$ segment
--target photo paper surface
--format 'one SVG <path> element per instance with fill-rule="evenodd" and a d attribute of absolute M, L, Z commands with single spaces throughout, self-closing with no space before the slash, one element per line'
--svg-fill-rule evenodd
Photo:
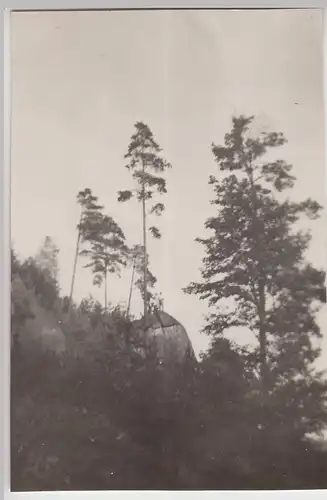
<path fill-rule="evenodd" d="M 299 490 L 327 488 L 326 379 L 327 358 L 325 269 L 326 251 L 323 65 L 323 15 L 321 10 L 273 10 L 52 11 L 11 12 L 11 491 L 134 490 Z"/>

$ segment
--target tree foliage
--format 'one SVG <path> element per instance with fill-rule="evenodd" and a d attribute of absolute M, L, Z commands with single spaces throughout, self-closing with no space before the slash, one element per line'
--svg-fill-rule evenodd
<path fill-rule="evenodd" d="M 130 260 L 135 272 L 135 279 L 133 285 L 135 284 L 136 287 L 139 291 L 143 300 L 145 295 L 144 292 L 144 249 L 142 245 L 134 245 L 130 250 Z M 147 256 L 147 294 L 148 308 L 150 309 L 153 305 L 155 297 L 155 293 L 154 288 L 157 282 L 157 279 L 149 269 L 149 256 Z"/>
<path fill-rule="evenodd" d="M 210 236 L 198 240 L 205 249 L 201 282 L 190 284 L 186 291 L 208 301 L 211 309 L 205 328 L 211 339 L 210 347 L 197 362 L 187 356 L 178 364 L 173 356 L 162 359 L 148 337 L 140 332 L 124 309 L 105 300 L 104 306 L 90 296 L 78 303 L 60 295 L 55 267 L 47 251 L 21 262 L 12 250 L 12 331 L 15 335 L 11 352 L 11 468 L 12 491 L 65 490 L 155 490 L 311 489 L 327 487 L 326 451 L 321 433 L 326 423 L 326 381 L 315 368 L 321 334 L 315 317 L 321 303 L 325 300 L 324 273 L 306 260 L 311 235 L 299 227 L 303 220 L 319 216 L 320 206 L 310 199 L 295 203 L 284 194 L 296 182 L 290 165 L 279 159 L 272 159 L 273 152 L 285 143 L 284 135 L 272 133 L 253 138 L 250 134 L 252 117 L 233 118 L 233 125 L 222 146 L 213 145 L 212 149 L 220 174 L 209 179 L 215 194 L 212 204 L 215 213 L 205 222 Z M 149 308 L 155 299 L 156 279 L 150 271 L 145 243 L 127 249 L 123 231 L 113 219 L 106 215 L 89 188 L 77 195 L 81 208 L 76 255 L 83 253 L 98 285 L 107 280 L 107 273 L 118 273 L 125 262 L 134 264 L 135 282 Z M 159 176 L 168 166 L 159 156 L 160 150 L 147 126 L 138 122 L 127 155 L 137 186 L 136 191 L 120 192 L 120 199 L 128 199 L 133 195 L 149 208 L 147 215 L 162 213 L 164 206 L 151 198 L 166 191 L 165 181 Z M 58 354 L 46 349 L 41 342 L 27 342 L 34 334 L 27 326 L 33 316 L 32 303 L 47 318 L 57 322 L 65 336 L 66 350 Z M 229 329 L 244 326 L 256 335 L 256 345 L 242 348 L 227 338 Z M 23 346 L 17 340 L 17 332 L 27 338 Z M 263 379 L 266 391 L 263 405 Z"/>
<path fill-rule="evenodd" d="M 98 197 L 93 194 L 91 189 L 87 188 L 79 192 L 77 196 L 77 201 L 81 208 L 81 214 L 80 221 L 78 225 L 78 230 L 82 237 L 84 241 L 92 240 L 93 237 L 96 237 L 97 233 L 98 225 L 100 224 L 102 211 L 103 211 L 104 207 L 98 203 Z"/>
<path fill-rule="evenodd" d="M 281 133 L 263 133 L 258 137 L 252 138 L 248 130 L 254 117 L 242 117 L 234 118 L 231 132 L 226 134 L 224 146 L 212 145 L 212 151 L 219 169 L 219 177 L 211 175 L 210 180 L 215 196 L 212 201 L 216 214 L 207 220 L 205 225 L 212 235 L 198 240 L 205 248 L 202 272 L 202 282 L 190 284 L 185 291 L 208 301 L 212 311 L 204 331 L 213 337 L 220 336 L 229 328 L 245 327 L 255 333 L 259 344 L 258 363 L 261 369 L 261 381 L 265 392 L 277 391 L 280 398 L 285 390 L 289 395 L 293 391 L 294 404 L 304 404 L 299 393 L 314 391 L 316 404 L 315 411 L 309 403 L 305 404 L 306 418 L 317 421 L 314 416 L 316 412 L 321 416 L 325 402 L 326 387 L 314 373 L 313 363 L 320 352 L 313 341 L 322 336 L 316 318 L 326 274 L 306 261 L 306 254 L 310 241 L 310 232 L 298 229 L 298 223 L 305 218 L 314 219 L 318 217 L 321 208 L 315 201 L 308 199 L 301 202 L 294 202 L 279 195 L 294 185 L 295 178 L 292 174 L 292 166 L 279 159 L 265 159 L 265 155 L 270 151 L 285 144 L 286 140 Z"/>
<path fill-rule="evenodd" d="M 139 201 L 146 201 L 153 200 L 156 194 L 161 195 L 167 193 L 166 184 L 166 180 L 159 174 L 163 174 L 167 169 L 171 168 L 170 164 L 160 156 L 161 150 L 158 144 L 155 140 L 152 132 L 148 126 L 141 122 L 138 122 L 134 125 L 136 130 L 132 137 L 125 157 L 128 161 L 126 168 L 132 172 L 132 176 L 137 186 L 135 190 L 118 191 L 118 201 L 122 202 L 127 201 L 134 197 Z M 165 208 L 164 204 L 160 202 L 155 202 L 148 210 L 148 215 L 154 214 L 160 216 Z M 155 226 L 151 226 L 150 231 L 155 238 L 161 238 L 160 230 Z"/>
<path fill-rule="evenodd" d="M 88 190 L 84 190 L 83 194 L 79 193 L 79 199 L 83 208 L 81 220 L 79 227 L 82 248 L 80 251 L 80 255 L 88 258 L 89 262 L 85 266 L 91 269 L 93 276 L 93 281 L 95 285 L 100 286 L 104 283 L 105 291 L 105 309 L 107 306 L 107 282 L 108 274 L 115 274 L 120 275 L 121 268 L 126 265 L 126 262 L 128 250 L 125 244 L 125 236 L 121 228 L 113 218 L 107 215 L 103 214 L 101 205 L 96 204 L 97 198 L 92 195 Z"/>
<path fill-rule="evenodd" d="M 59 249 L 58 248 L 53 241 L 51 237 L 46 236 L 44 243 L 35 257 L 35 262 L 38 268 L 43 271 L 44 275 L 48 275 L 49 279 L 57 282 L 58 280 L 59 267 L 58 260 Z"/>
<path fill-rule="evenodd" d="M 60 291 L 58 281 L 59 266 L 58 259 L 59 250 L 53 241 L 51 237 L 47 236 L 43 245 L 35 256 L 27 258 L 21 264 L 12 250 L 12 274 L 16 275 L 22 282 L 25 288 L 29 291 L 33 291 L 41 306 L 48 310 L 53 309 L 59 297 Z"/>
<path fill-rule="evenodd" d="M 71 284 L 70 295 L 68 299 L 67 306 L 67 310 L 71 310 L 70 309 L 72 305 L 74 288 L 76 276 L 78 258 L 80 254 L 80 246 L 83 229 L 84 231 L 84 239 L 86 235 L 85 233 L 86 229 L 85 224 L 87 220 L 91 220 L 93 216 L 97 217 L 98 212 L 104 208 L 98 204 L 98 197 L 94 196 L 90 188 L 86 188 L 78 192 L 77 197 L 77 201 L 81 209 L 79 222 L 77 226 L 77 238 L 75 255 L 74 260 L 72 277 Z M 90 237 L 93 235 L 87 235 Z"/>
<path fill-rule="evenodd" d="M 125 265 L 124 253 L 126 249 L 124 242 L 125 240 L 124 234 L 115 221 L 110 216 L 102 216 L 100 221 L 98 221 L 97 232 L 94 231 L 94 227 L 92 227 L 92 238 L 88 235 L 85 239 L 89 244 L 89 248 L 83 249 L 80 255 L 90 257 L 90 263 L 85 266 L 87 267 L 91 267 L 94 277 L 94 284 L 101 285 L 106 273 L 114 273 L 119 274 L 122 265 Z"/>
<path fill-rule="evenodd" d="M 148 299 L 147 283 L 147 279 L 151 278 L 151 274 L 148 270 L 147 237 L 147 231 L 156 239 L 161 239 L 161 233 L 158 227 L 153 225 L 147 227 L 147 219 L 153 215 L 160 216 L 163 212 L 165 208 L 163 203 L 155 201 L 156 195 L 162 195 L 167 193 L 166 181 L 162 174 L 172 166 L 161 156 L 161 149 L 156 141 L 152 132 L 148 126 L 141 122 L 135 124 L 135 133 L 133 134 L 125 157 L 128 161 L 126 168 L 132 173 L 132 177 L 136 184 L 135 190 L 124 190 L 118 192 L 118 201 L 123 202 L 127 201 L 134 197 L 142 204 L 143 246 L 144 253 L 143 266 L 143 283 L 144 319 L 146 323 L 147 310 L 150 299 Z"/>

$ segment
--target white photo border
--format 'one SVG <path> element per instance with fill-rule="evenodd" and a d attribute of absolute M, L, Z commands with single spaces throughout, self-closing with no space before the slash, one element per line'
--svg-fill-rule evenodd
<path fill-rule="evenodd" d="M 173 2 L 162 2 L 154 0 L 22 0 L 0 0 L 1 20 L 1 63 L 2 73 L 1 84 L 2 88 L 1 113 L 3 117 L 3 134 L 1 134 L 0 150 L 2 154 L 2 164 L 0 170 L 0 323 L 1 327 L 0 334 L 0 449 L 1 453 L 0 472 L 0 500 L 17 499 L 62 500 L 107 499 L 118 500 L 125 499 L 137 500 L 158 499 L 162 500 L 175 499 L 197 499 L 199 494 L 205 500 L 221 499 L 225 500 L 255 500 L 259 499 L 272 500 L 288 499 L 293 500 L 321 500 L 326 498 L 327 490 L 271 491 L 174 491 L 135 491 L 67 492 L 34 492 L 10 493 L 10 486 L 10 240 L 10 82 L 10 11 L 56 10 L 157 9 L 272 9 L 280 8 L 289 9 L 324 9 L 324 68 L 325 96 L 324 105 L 326 117 L 327 71 L 327 38 L 326 29 L 327 15 L 326 11 L 327 0 L 312 0 L 312 2 L 296 0 L 279 1 L 275 0 L 236 1 L 208 0 L 202 2 L 198 0 L 181 0 Z M 325 126 L 325 158 L 327 158 L 327 135 Z M 325 178 L 327 196 L 327 174 Z"/>

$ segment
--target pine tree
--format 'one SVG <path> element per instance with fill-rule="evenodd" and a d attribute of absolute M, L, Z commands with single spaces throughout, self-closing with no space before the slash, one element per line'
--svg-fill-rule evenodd
<path fill-rule="evenodd" d="M 160 216 L 165 208 L 164 204 L 160 202 L 153 203 L 149 209 L 147 207 L 149 201 L 153 199 L 156 194 L 161 195 L 167 193 L 165 178 L 157 174 L 163 173 L 172 166 L 160 156 L 161 149 L 155 140 L 152 132 L 147 125 L 141 122 L 135 124 L 136 132 L 132 135 L 127 154 L 124 156 L 129 161 L 126 167 L 132 172 L 132 176 L 138 187 L 134 190 L 119 191 L 118 196 L 118 201 L 124 202 L 131 199 L 135 195 L 136 199 L 142 203 L 143 248 L 144 252 L 143 274 L 144 288 L 143 300 L 144 304 L 144 318 L 145 326 L 147 326 L 148 300 L 147 241 L 147 230 L 151 233 L 153 237 L 158 239 L 162 236 L 159 230 L 156 226 L 147 227 L 147 218 L 152 214 Z"/>
<path fill-rule="evenodd" d="M 265 160 L 263 155 L 286 143 L 285 137 L 279 133 L 263 133 L 253 139 L 248 131 L 253 118 L 241 116 L 233 119 L 232 131 L 225 135 L 224 146 L 212 145 L 212 151 L 220 171 L 220 177 L 211 176 L 210 181 L 216 197 L 212 202 L 216 210 L 216 215 L 208 219 L 205 225 L 211 232 L 211 236 L 196 240 L 204 245 L 206 253 L 203 263 L 202 283 L 192 283 L 184 290 L 188 293 L 197 295 L 202 299 L 208 299 L 209 305 L 214 311 L 209 316 L 205 331 L 214 337 L 223 335 L 224 331 L 232 327 L 246 327 L 255 333 L 259 345 L 258 360 L 260 372 L 263 420 L 268 416 L 264 409 L 271 391 L 280 384 L 294 382 L 300 377 L 303 384 L 311 382 L 320 386 L 320 396 L 325 390 L 315 375 L 312 364 L 320 352 L 314 347 L 313 340 L 322 336 L 315 318 L 324 285 L 324 272 L 316 269 L 304 259 L 310 242 L 310 232 L 297 230 L 297 223 L 305 217 L 312 219 L 318 218 L 321 207 L 311 199 L 296 203 L 287 198 L 282 199 L 281 193 L 293 186 L 295 179 L 291 172 L 292 167 L 283 160 Z M 322 399 L 318 397 L 317 404 L 321 410 Z"/>
<path fill-rule="evenodd" d="M 108 283 L 108 273 L 120 275 L 121 267 L 126 265 L 127 250 L 124 233 L 112 217 L 102 214 L 99 210 L 95 211 L 85 212 L 85 216 L 80 226 L 82 242 L 88 247 L 80 251 L 80 255 L 85 256 L 89 258 L 89 262 L 85 267 L 91 268 L 94 277 L 93 281 L 95 285 L 100 286 L 104 283 L 104 305 L 105 311 L 107 311 L 108 301 L 107 293 Z"/>
<path fill-rule="evenodd" d="M 82 229 L 84 225 L 84 220 L 85 218 L 89 219 L 100 210 L 104 208 L 97 203 L 98 199 L 97 197 L 93 195 L 91 189 L 87 188 L 78 193 L 77 197 L 77 201 L 81 208 L 80 218 L 79 223 L 77 226 L 77 239 L 75 255 L 74 260 L 72 277 L 70 293 L 69 300 L 68 309 L 70 309 L 73 297 L 74 286 L 75 282 L 78 258 L 80 251 L 80 246 L 82 233 Z"/>

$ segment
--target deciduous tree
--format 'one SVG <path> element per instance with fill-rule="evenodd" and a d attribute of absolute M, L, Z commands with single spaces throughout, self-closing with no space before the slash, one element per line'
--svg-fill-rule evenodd
<path fill-rule="evenodd" d="M 232 130 L 225 135 L 224 146 L 212 144 L 212 151 L 219 169 L 219 176 L 211 176 L 210 181 L 216 197 L 211 201 L 216 213 L 206 221 L 205 226 L 212 234 L 206 238 L 196 239 L 204 246 L 206 254 L 203 260 L 202 283 L 192 283 L 186 288 L 186 292 L 208 300 L 212 310 L 205 331 L 212 336 L 219 336 L 231 327 L 246 327 L 255 333 L 259 345 L 258 362 L 260 366 L 262 403 L 264 407 L 272 390 L 281 384 L 295 382 L 300 376 L 302 384 L 317 384 L 310 377 L 314 377 L 312 364 L 319 353 L 313 341 L 321 337 L 316 315 L 324 286 L 324 273 L 305 260 L 310 240 L 310 232 L 298 229 L 299 220 L 318 218 L 321 206 L 310 198 L 300 202 L 294 202 L 281 194 L 293 186 L 295 179 L 292 173 L 292 166 L 280 159 L 273 159 L 272 154 L 275 149 L 285 144 L 286 140 L 282 133 L 263 133 L 254 138 L 249 131 L 253 118 L 241 116 L 233 119 Z M 320 409 L 323 400 L 318 397 Z"/>

